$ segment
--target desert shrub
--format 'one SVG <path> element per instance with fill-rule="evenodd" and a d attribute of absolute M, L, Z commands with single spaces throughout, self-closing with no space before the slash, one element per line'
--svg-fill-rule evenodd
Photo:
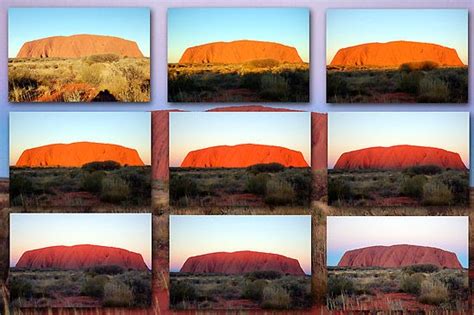
<path fill-rule="evenodd" d="M 280 65 L 279 61 L 272 59 L 261 59 L 257 60 L 253 60 L 246 63 L 247 66 L 251 68 L 272 68 L 276 67 Z"/>
<path fill-rule="evenodd" d="M 171 284 L 170 289 L 170 302 L 172 305 L 177 304 L 181 302 L 185 302 L 194 301 L 198 299 L 198 295 L 194 286 L 183 281 L 176 281 Z"/>
<path fill-rule="evenodd" d="M 424 275 L 420 273 L 414 273 L 416 274 L 408 275 L 404 275 L 401 280 L 400 283 L 400 290 L 403 292 L 411 294 L 416 294 L 416 295 L 420 293 L 422 281 L 425 279 Z"/>
<path fill-rule="evenodd" d="M 170 198 L 173 200 L 177 200 L 183 197 L 194 197 L 199 195 L 199 191 L 197 183 L 193 179 L 186 176 L 181 176 L 171 176 L 169 187 Z"/>
<path fill-rule="evenodd" d="M 352 295 L 353 294 L 355 290 L 355 286 L 353 280 L 347 277 L 340 275 L 336 275 L 334 276 L 328 277 L 327 291 L 329 296 L 334 297 L 338 296 L 342 294 L 348 295 Z"/>
<path fill-rule="evenodd" d="M 262 97 L 271 101 L 279 101 L 284 100 L 287 98 L 289 91 L 289 85 L 285 78 L 277 74 L 266 73 L 261 76 L 260 81 L 260 93 Z"/>
<path fill-rule="evenodd" d="M 422 61 L 420 62 L 411 62 L 402 64 L 399 68 L 400 70 L 405 72 L 409 72 L 417 70 L 428 71 L 433 70 L 439 68 L 439 64 L 433 61 Z"/>
<path fill-rule="evenodd" d="M 103 275 L 97 275 L 99 276 L 88 277 L 84 283 L 83 284 L 81 289 L 81 293 L 84 295 L 100 298 L 104 297 L 104 287 L 108 280 L 107 276 Z"/>
<path fill-rule="evenodd" d="M 443 169 L 440 167 L 436 165 L 421 165 L 417 166 L 413 166 L 408 168 L 404 170 L 404 174 L 405 173 L 409 175 L 433 175 L 442 173 Z"/>
<path fill-rule="evenodd" d="M 121 178 L 117 176 L 108 176 L 102 180 L 102 189 L 100 197 L 102 201 L 114 203 L 119 203 L 129 198 L 130 193 L 130 189 L 128 183 Z"/>
<path fill-rule="evenodd" d="M 251 193 L 258 195 L 264 195 L 266 191 L 266 187 L 268 180 L 269 182 L 270 176 L 267 174 L 256 174 L 258 175 L 250 176 L 248 179 L 246 185 L 246 190 Z"/>
<path fill-rule="evenodd" d="M 12 175 L 10 181 L 10 194 L 13 196 L 23 195 L 27 195 L 32 194 L 34 190 L 32 181 L 26 177 L 21 175 Z"/>
<path fill-rule="evenodd" d="M 349 88 L 347 80 L 340 74 L 338 73 L 333 73 L 329 74 L 328 72 L 327 79 L 327 94 L 328 100 L 329 102 L 329 97 L 335 98 L 339 97 L 343 97 L 349 94 L 350 91 Z"/>
<path fill-rule="evenodd" d="M 261 74 L 255 73 L 246 73 L 242 75 L 240 85 L 243 88 L 245 88 L 253 90 L 259 90 L 261 82 L 260 78 Z"/>
<path fill-rule="evenodd" d="M 262 164 L 264 163 L 260 164 L 256 164 L 248 167 L 247 170 L 252 173 L 256 174 L 257 173 L 275 173 L 280 172 L 285 170 L 285 168 L 282 164 L 278 163 L 270 163 Z"/>
<path fill-rule="evenodd" d="M 144 305 L 149 305 L 151 301 L 152 292 L 151 287 L 151 279 L 141 279 L 137 278 L 139 279 L 132 279 L 129 284 L 134 296 L 134 304 L 137 305 L 143 306 Z"/>
<path fill-rule="evenodd" d="M 400 80 L 398 86 L 399 90 L 403 92 L 414 94 L 417 94 L 419 89 L 420 83 L 424 75 L 420 72 L 411 72 L 407 73 L 403 72 L 400 76 Z"/>
<path fill-rule="evenodd" d="M 342 179 L 330 179 L 328 187 L 328 198 L 330 202 L 336 202 L 340 200 L 346 200 L 351 198 L 352 196 L 351 186 L 348 183 Z"/>
<path fill-rule="evenodd" d="M 452 204 L 451 203 L 453 199 L 453 195 L 451 191 L 447 185 L 443 183 L 435 180 L 429 182 L 424 186 L 423 191 L 423 197 L 422 201 L 424 205 L 431 206 L 439 206 Z"/>
<path fill-rule="evenodd" d="M 432 273 L 437 272 L 441 269 L 438 266 L 430 264 L 420 264 L 416 265 L 413 265 L 404 267 L 403 270 L 403 271 L 411 274 L 416 273 Z"/>
<path fill-rule="evenodd" d="M 263 297 L 263 291 L 267 285 L 267 281 L 263 279 L 259 279 L 254 281 L 250 280 L 246 281 L 243 288 L 242 293 L 242 298 L 247 299 L 249 299 L 255 301 L 261 301 Z"/>
<path fill-rule="evenodd" d="M 454 292 L 462 290 L 468 289 L 468 278 L 465 274 L 461 273 L 455 273 L 451 270 L 447 269 L 437 273 L 434 276 L 435 279 L 438 280 L 443 283 L 450 292 Z"/>
<path fill-rule="evenodd" d="M 435 305 L 439 305 L 449 300 L 449 293 L 446 287 L 440 281 L 432 279 L 426 279 L 421 284 L 421 288 L 419 297 L 419 301 L 426 304 Z"/>
<path fill-rule="evenodd" d="M 125 270 L 121 266 L 115 265 L 105 265 L 101 266 L 95 266 L 88 269 L 88 272 L 101 275 L 105 274 L 108 275 L 114 275 L 123 273 Z"/>
<path fill-rule="evenodd" d="M 453 194 L 453 203 L 458 204 L 466 204 L 469 199 L 469 176 L 465 173 L 460 173 L 456 171 L 450 170 L 440 175 L 437 179 L 447 185 Z"/>
<path fill-rule="evenodd" d="M 267 181 L 265 192 L 265 197 L 264 199 L 266 204 L 274 206 L 287 204 L 292 203 L 295 197 L 295 193 L 294 190 L 290 184 L 284 181 L 276 179 L 271 179 Z"/>
<path fill-rule="evenodd" d="M 421 198 L 423 195 L 423 188 L 427 181 L 427 178 L 423 175 L 416 175 L 412 177 L 405 177 L 401 184 L 400 190 L 401 194 L 407 196 L 417 198 Z"/>
<path fill-rule="evenodd" d="M 103 170 L 104 171 L 110 171 L 118 169 L 122 168 L 121 167 L 120 163 L 114 161 L 108 160 L 110 161 L 93 162 L 87 163 L 82 166 L 82 169 L 90 172 Z"/>
<path fill-rule="evenodd" d="M 128 307 L 132 305 L 133 299 L 133 294 L 129 287 L 125 284 L 115 280 L 112 280 L 105 284 L 104 289 L 104 298 L 103 302 L 105 307 Z"/>
<path fill-rule="evenodd" d="M 102 81 L 102 72 L 104 68 L 103 64 L 98 63 L 94 63 L 96 64 L 86 65 L 86 64 L 81 67 L 80 73 L 80 77 L 83 82 L 90 84 L 94 86 L 99 86 Z"/>
<path fill-rule="evenodd" d="M 10 287 L 10 296 L 12 300 L 14 300 L 20 298 L 25 298 L 27 299 L 32 297 L 34 293 L 33 288 L 33 286 L 31 282 L 25 279 L 18 278 L 14 278 L 11 282 Z"/>
<path fill-rule="evenodd" d="M 96 171 L 85 175 L 82 179 L 81 184 L 82 189 L 89 192 L 94 193 L 100 193 L 102 190 L 102 181 L 106 175 L 103 171 Z"/>
<path fill-rule="evenodd" d="M 450 94 L 448 84 L 442 80 L 437 78 L 433 78 L 425 77 L 420 81 L 417 100 L 418 102 L 431 103 L 437 103 L 448 102 Z"/>
<path fill-rule="evenodd" d="M 268 270 L 265 270 L 261 271 L 256 271 L 246 274 L 246 277 L 251 280 L 262 279 L 272 280 L 281 278 L 283 276 L 280 272 L 276 271 Z"/>
<path fill-rule="evenodd" d="M 262 296 L 262 302 L 261 304 L 263 308 L 278 309 L 289 309 L 291 305 L 291 297 L 285 289 L 278 285 L 274 284 L 270 284 L 264 288 Z"/>
<path fill-rule="evenodd" d="M 120 56 L 113 54 L 108 53 L 110 54 L 105 54 L 91 55 L 85 58 L 86 63 L 91 64 L 95 63 L 116 62 L 120 60 Z"/>

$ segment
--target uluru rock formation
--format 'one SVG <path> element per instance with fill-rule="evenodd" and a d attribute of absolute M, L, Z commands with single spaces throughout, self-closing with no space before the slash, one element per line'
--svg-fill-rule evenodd
<path fill-rule="evenodd" d="M 230 42 L 215 42 L 187 48 L 178 63 L 215 63 L 234 64 L 243 63 L 255 60 L 272 59 L 280 62 L 299 63 L 303 62 L 297 51 L 294 47 L 286 46 L 278 43 L 252 40 L 239 40 Z"/>
<path fill-rule="evenodd" d="M 277 146 L 254 144 L 238 144 L 240 145 L 228 146 L 226 145 L 210 147 L 189 152 L 181 164 L 181 167 L 186 167 L 207 168 L 211 167 L 218 168 L 242 168 L 257 164 L 278 163 L 286 167 L 309 167 L 301 152 L 282 147 Z"/>
<path fill-rule="evenodd" d="M 15 268 L 36 269 L 62 269 L 67 270 L 80 269 L 84 269 L 97 266 L 107 266 L 114 265 L 119 266 L 125 269 L 149 270 L 143 259 L 142 255 L 134 252 L 119 248 L 95 245 L 76 245 L 74 246 L 55 246 L 31 250 L 24 252 L 17 263 Z"/>
<path fill-rule="evenodd" d="M 111 36 L 80 34 L 81 35 L 63 36 L 56 36 L 39 39 L 24 43 L 17 55 L 17 58 L 46 58 L 50 57 L 71 58 L 76 58 L 101 54 L 115 54 L 124 57 L 144 57 L 136 42 Z"/>
<path fill-rule="evenodd" d="M 442 149 L 430 147 L 409 145 L 397 145 L 388 147 L 372 147 L 343 153 L 336 162 L 334 169 L 402 169 L 413 166 L 430 165 L 436 165 L 443 168 L 448 168 L 462 170 L 467 169 L 458 153 L 453 152 Z"/>
<path fill-rule="evenodd" d="M 374 246 L 352 250 L 345 252 L 338 265 L 340 267 L 373 267 L 396 268 L 413 265 L 426 264 L 435 265 L 442 268 L 459 269 L 463 269 L 455 253 L 436 248 L 423 246 L 409 245 L 404 245 L 382 246 Z"/>
<path fill-rule="evenodd" d="M 393 41 L 385 43 L 370 43 L 339 49 L 330 64 L 332 66 L 343 66 L 356 67 L 360 66 L 373 67 L 398 67 L 405 63 L 431 61 L 436 63 L 441 66 L 446 66 L 459 67 L 464 66 L 455 49 L 442 46 L 437 44 L 408 41 Z"/>
<path fill-rule="evenodd" d="M 87 142 L 77 142 L 68 144 L 52 144 L 25 150 L 21 155 L 16 164 L 17 167 L 79 167 L 91 162 L 114 161 L 122 165 L 135 166 L 143 166 L 144 164 L 136 150 L 118 145 L 101 143 Z"/>
<path fill-rule="evenodd" d="M 256 271 L 275 271 L 283 274 L 298 275 L 306 275 L 298 262 L 298 260 L 281 255 L 251 251 L 239 251 L 235 252 L 220 252 L 201 255 L 188 258 L 179 272 L 196 273 L 209 273 L 232 274 L 243 274 Z"/>

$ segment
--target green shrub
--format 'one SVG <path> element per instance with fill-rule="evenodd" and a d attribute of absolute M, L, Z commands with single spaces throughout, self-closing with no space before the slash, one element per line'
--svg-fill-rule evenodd
<path fill-rule="evenodd" d="M 256 271 L 248 273 L 246 275 L 247 278 L 253 280 L 259 279 L 263 279 L 272 280 L 281 278 L 283 275 L 279 272 L 277 271 L 267 270 L 265 271 Z"/>
<path fill-rule="evenodd" d="M 276 67 L 280 65 L 280 62 L 276 60 L 272 59 L 260 59 L 258 60 L 252 60 L 246 63 L 247 66 L 251 68 L 272 68 Z"/>
<path fill-rule="evenodd" d="M 429 78 L 425 77 L 420 81 L 419 86 L 417 101 L 427 103 L 442 103 L 448 101 L 450 96 L 448 84 L 442 80 L 437 78 Z"/>
<path fill-rule="evenodd" d="M 266 174 L 261 173 L 263 174 L 258 174 L 254 176 L 250 176 L 247 181 L 246 186 L 246 190 L 251 193 L 258 195 L 264 195 L 266 191 L 266 187 L 267 183 L 270 179 L 270 175 Z"/>
<path fill-rule="evenodd" d="M 275 173 L 280 172 L 285 170 L 285 166 L 279 163 L 265 163 L 267 164 L 261 163 L 263 164 L 256 164 L 248 167 L 247 170 L 252 173 L 256 174 L 257 173 Z"/>
<path fill-rule="evenodd" d="M 419 264 L 417 265 L 413 265 L 404 267 L 403 270 L 404 272 L 411 273 L 432 273 L 437 272 L 441 269 L 438 266 L 430 264 Z"/>
<path fill-rule="evenodd" d="M 169 187 L 170 198 L 173 200 L 178 200 L 183 197 L 194 197 L 199 195 L 199 191 L 197 183 L 191 178 L 187 176 L 173 175 L 175 176 L 171 176 Z"/>
<path fill-rule="evenodd" d="M 427 71 L 433 70 L 439 68 L 439 64 L 433 61 L 422 61 L 420 62 L 411 62 L 402 64 L 399 68 L 401 71 L 408 72 L 414 71 L 418 70 Z"/>
<path fill-rule="evenodd" d="M 129 198 L 130 190 L 129 186 L 126 181 L 117 176 L 109 176 L 104 178 L 102 182 L 101 200 L 105 202 L 119 203 Z"/>
<path fill-rule="evenodd" d="M 106 175 L 103 171 L 96 171 L 85 175 L 82 179 L 81 184 L 82 189 L 89 192 L 94 193 L 100 193 L 102 190 L 102 181 Z"/>
<path fill-rule="evenodd" d="M 84 283 L 83 284 L 81 289 L 81 293 L 84 295 L 100 298 L 104 297 L 104 287 L 105 285 L 108 281 L 108 277 L 104 275 L 100 275 L 98 276 L 88 277 Z"/>
<path fill-rule="evenodd" d="M 419 298 L 419 300 L 421 303 L 433 305 L 439 305 L 448 301 L 449 301 L 449 293 L 446 287 L 440 281 L 432 279 L 427 279 L 421 283 L 421 288 Z"/>
<path fill-rule="evenodd" d="M 288 83 L 285 78 L 277 74 L 266 73 L 261 76 L 260 81 L 260 93 L 262 97 L 271 101 L 281 101 L 287 99 L 288 94 L 290 89 Z"/>
<path fill-rule="evenodd" d="M 33 184 L 32 181 L 25 176 L 17 175 L 12 175 L 10 179 L 9 190 L 10 188 L 10 194 L 14 197 L 20 195 L 29 195 L 33 193 L 34 192 L 33 188 Z"/>
<path fill-rule="evenodd" d="M 295 197 L 295 193 L 294 190 L 290 184 L 284 181 L 276 179 L 271 179 L 267 181 L 265 192 L 265 197 L 264 199 L 266 204 L 274 206 L 281 205 L 286 205 L 292 203 Z"/>
<path fill-rule="evenodd" d="M 440 174 L 443 170 L 444 169 L 436 165 L 421 165 L 419 166 L 413 166 L 408 168 L 404 170 L 404 173 L 411 175 L 420 175 L 418 174 L 431 175 Z"/>
<path fill-rule="evenodd" d="M 196 290 L 194 286 L 183 281 L 176 281 L 171 284 L 170 289 L 170 303 L 173 305 L 177 304 L 181 302 L 187 302 L 194 301 L 198 299 L 198 296 Z"/>
<path fill-rule="evenodd" d="M 94 86 L 99 86 L 102 81 L 102 71 L 104 70 L 104 66 L 103 65 L 99 63 L 94 63 L 96 64 L 87 65 L 83 65 L 80 71 L 80 77 L 83 82 L 90 84 Z"/>
<path fill-rule="evenodd" d="M 351 198 L 352 198 L 352 194 L 351 187 L 345 180 L 341 179 L 331 179 L 329 180 L 328 191 L 328 198 L 330 202 L 336 202 L 340 200 L 347 200 Z"/>
<path fill-rule="evenodd" d="M 427 181 L 427 178 L 423 175 L 416 175 L 412 177 L 405 177 L 401 184 L 400 191 L 402 195 L 417 198 L 421 198 L 423 195 L 423 188 Z"/>
<path fill-rule="evenodd" d="M 133 293 L 134 299 L 134 305 L 138 305 L 141 306 L 146 305 L 150 305 L 151 301 L 152 292 L 151 287 L 151 279 L 132 279 L 129 284 Z"/>
<path fill-rule="evenodd" d="M 103 302 L 105 307 L 130 307 L 133 302 L 133 294 L 129 287 L 125 284 L 118 281 L 113 280 L 105 284 L 104 291 L 104 298 Z"/>
<path fill-rule="evenodd" d="M 423 73 L 415 71 L 417 72 L 413 72 L 405 73 L 406 72 L 401 73 L 400 81 L 399 82 L 398 87 L 400 91 L 413 94 L 417 94 L 419 89 L 420 83 L 423 77 Z"/>
<path fill-rule="evenodd" d="M 105 171 L 110 171 L 114 170 L 119 169 L 121 168 L 121 164 L 115 161 L 109 160 L 108 161 L 94 162 L 87 163 L 82 166 L 82 169 L 89 172 L 98 171 L 102 170 Z"/>
<path fill-rule="evenodd" d="M 31 282 L 25 279 L 17 278 L 13 278 L 10 285 L 10 296 L 12 300 L 14 300 L 20 298 L 25 298 L 27 299 L 32 297 L 34 293 L 33 288 L 33 286 Z"/>
<path fill-rule="evenodd" d="M 424 205 L 431 206 L 439 206 L 452 204 L 451 203 L 453 199 L 453 195 L 451 191 L 448 186 L 443 183 L 436 181 L 432 181 L 427 183 L 424 187 L 423 192 L 423 199 L 422 201 Z"/>
<path fill-rule="evenodd" d="M 291 297 L 285 289 L 278 285 L 274 284 L 270 284 L 264 288 L 262 298 L 262 302 L 261 304 L 263 308 L 276 309 L 289 309 L 291 305 Z"/>
<path fill-rule="evenodd" d="M 96 266 L 92 267 L 87 270 L 88 272 L 101 275 L 105 274 L 108 275 L 112 275 L 121 274 L 126 270 L 120 266 L 116 265 L 104 265 L 102 266 Z"/>
<path fill-rule="evenodd" d="M 328 277 L 327 291 L 329 296 L 334 297 L 338 296 L 342 294 L 348 295 L 352 295 L 353 294 L 355 290 L 355 286 L 353 280 L 347 277 L 340 275 L 336 275 L 334 276 Z"/>
<path fill-rule="evenodd" d="M 97 63 L 102 63 L 109 62 L 107 63 L 115 62 L 119 61 L 121 57 L 115 54 L 109 54 L 111 53 L 108 54 L 103 54 L 91 55 L 85 58 L 86 63 L 90 64 Z"/>
<path fill-rule="evenodd" d="M 254 281 L 250 280 L 246 281 L 242 291 L 242 298 L 247 299 L 249 299 L 255 301 L 261 301 L 263 297 L 263 291 L 267 285 L 267 281 L 263 279 L 259 279 Z"/>
<path fill-rule="evenodd" d="M 418 295 L 420 293 L 422 281 L 425 279 L 424 275 L 420 273 L 414 273 L 416 274 L 408 275 L 404 275 L 401 280 L 400 283 L 400 289 L 401 291 L 406 293 Z"/>

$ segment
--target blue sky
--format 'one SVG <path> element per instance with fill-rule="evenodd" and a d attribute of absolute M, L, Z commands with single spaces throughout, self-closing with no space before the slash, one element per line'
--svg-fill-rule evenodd
<path fill-rule="evenodd" d="M 459 153 L 465 165 L 469 168 L 469 113 L 457 112 L 419 112 L 415 113 L 403 112 L 367 112 L 361 113 L 353 112 L 329 113 L 328 130 L 328 167 L 332 168 L 342 153 L 359 149 L 377 146 L 388 146 L 404 144 L 436 147 Z"/>
<path fill-rule="evenodd" d="M 170 271 L 179 271 L 187 258 L 198 255 L 216 252 L 229 252 L 247 250 L 278 254 L 297 259 L 305 273 L 311 274 L 311 216 L 301 215 L 222 215 L 170 215 Z"/>
<path fill-rule="evenodd" d="M 141 254 L 146 264 L 151 270 L 152 262 L 152 229 L 151 214 L 10 214 L 10 266 L 14 266 L 23 253 L 28 250 L 60 245 L 68 246 L 86 244 L 117 247 Z"/>
<path fill-rule="evenodd" d="M 185 157 L 190 151 L 218 145 L 255 144 L 275 145 L 302 152 L 306 162 L 310 165 L 311 161 L 310 134 L 310 118 L 309 113 L 285 112 L 273 113 L 263 112 L 244 113 L 246 112 L 228 113 L 219 112 L 209 113 L 190 112 L 186 113 L 170 113 L 170 167 L 179 166 Z"/>
<path fill-rule="evenodd" d="M 335 54 L 339 49 L 364 43 L 377 42 L 385 42 L 397 40 L 404 40 L 434 43 L 456 49 L 459 56 L 464 64 L 468 64 L 468 10 L 459 9 L 335 9 L 329 9 L 326 14 L 327 28 L 327 40 L 326 62 L 330 63 Z"/>
<path fill-rule="evenodd" d="M 80 142 L 84 141 L 115 144 L 136 149 L 141 158 L 146 165 L 150 165 L 151 155 L 151 115 L 147 112 L 92 112 L 88 113 L 82 112 L 15 112 L 10 114 L 10 165 L 14 165 L 24 150 L 31 148 L 50 144 Z"/>
<path fill-rule="evenodd" d="M 309 10 L 305 8 L 173 8 L 168 10 L 168 63 L 177 63 L 186 48 L 207 43 L 221 41 L 231 41 L 244 39 L 276 42 L 296 48 L 300 56 L 305 62 L 309 62 Z"/>
<path fill-rule="evenodd" d="M 143 55 L 150 56 L 150 10 L 147 8 L 9 8 L 8 13 L 8 54 L 9 58 L 14 58 L 17 54 L 21 47 L 25 42 L 46 37 L 55 36 L 65 36 L 79 34 L 84 34 L 105 35 L 114 36 L 134 41 L 137 43 Z"/>
<path fill-rule="evenodd" d="M 336 266 L 346 251 L 370 246 L 381 245 L 387 246 L 399 244 L 404 244 L 435 247 L 455 253 L 463 267 L 468 268 L 469 232 L 469 216 L 436 216 L 432 217 L 426 216 L 328 216 L 327 221 L 327 266 Z"/>

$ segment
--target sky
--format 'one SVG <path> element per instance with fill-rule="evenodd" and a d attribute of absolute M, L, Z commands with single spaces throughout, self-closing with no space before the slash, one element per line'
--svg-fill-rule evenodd
<path fill-rule="evenodd" d="M 309 21 L 309 10 L 305 8 L 170 8 L 168 12 L 168 63 L 174 63 L 178 62 L 186 48 L 208 43 L 222 41 L 231 41 L 244 39 L 275 42 L 296 48 L 302 60 L 309 63 L 309 34 L 310 30 Z"/>
<path fill-rule="evenodd" d="M 10 214 L 10 266 L 14 267 L 24 252 L 29 250 L 61 245 L 68 246 L 86 244 L 115 247 L 124 249 L 141 254 L 150 271 L 152 266 L 152 230 L 151 214 Z"/>
<path fill-rule="evenodd" d="M 187 113 L 170 113 L 170 167 L 179 167 L 186 156 L 190 151 L 218 145 L 232 145 L 250 143 L 280 146 L 302 152 L 307 163 L 311 166 L 311 143 L 310 118 L 309 113 L 293 112 L 237 112 L 229 113 L 217 112 L 211 113 L 189 112 Z"/>
<path fill-rule="evenodd" d="M 468 10 L 462 9 L 329 9 L 326 14 L 327 30 L 326 44 L 327 42 L 326 61 L 328 65 L 339 49 L 365 43 L 378 42 L 385 42 L 399 40 L 415 41 L 433 43 L 456 49 L 457 53 L 464 64 L 468 64 Z"/>
<path fill-rule="evenodd" d="M 169 239 L 170 255 L 170 271 L 178 272 L 187 259 L 193 256 L 216 252 L 230 252 L 247 250 L 278 254 L 297 259 L 306 274 L 311 274 L 311 216 L 301 215 L 213 215 L 170 215 L 170 235 Z"/>
<path fill-rule="evenodd" d="M 8 8 L 8 57 L 14 59 L 24 43 L 29 41 L 52 36 L 66 36 L 78 34 L 108 35 L 118 37 L 136 42 L 144 56 L 150 57 L 150 12 L 149 8 Z"/>
<path fill-rule="evenodd" d="M 453 152 L 459 153 L 465 165 L 469 168 L 469 113 L 457 112 L 368 112 L 363 113 L 347 112 L 329 113 L 328 128 L 328 168 L 332 169 L 342 153 L 359 149 L 377 146 L 389 146 L 403 144 L 426 146 L 441 148 Z"/>
<path fill-rule="evenodd" d="M 399 244 L 426 246 L 438 248 L 455 253 L 463 267 L 468 268 L 468 233 L 469 217 L 465 216 L 339 216 L 328 216 L 327 221 L 327 266 L 336 266 L 346 251 L 370 246 L 381 245 L 387 246 Z"/>
<path fill-rule="evenodd" d="M 79 142 L 84 141 L 114 144 L 120 145 L 137 150 L 143 162 L 147 165 L 151 165 L 151 116 L 149 112 L 29 112 L 11 112 L 10 117 L 10 165 L 15 165 L 22 152 L 27 149 L 50 144 Z"/>

